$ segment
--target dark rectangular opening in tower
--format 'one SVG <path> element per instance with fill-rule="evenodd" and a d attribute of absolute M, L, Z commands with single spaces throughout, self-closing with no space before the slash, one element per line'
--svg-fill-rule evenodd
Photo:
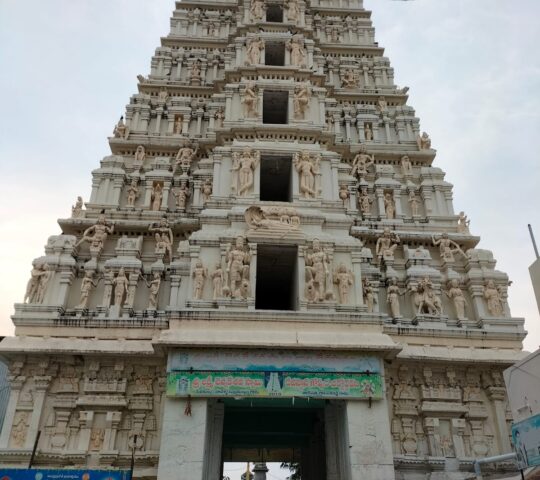
<path fill-rule="evenodd" d="M 261 158 L 260 181 L 260 200 L 265 201 L 272 201 L 289 202 L 292 200 L 291 175 L 292 162 L 291 157 L 269 156 L 264 156 Z"/>
<path fill-rule="evenodd" d="M 266 15 L 266 21 L 269 22 L 275 22 L 282 23 L 283 21 L 283 7 L 280 5 L 275 4 L 271 4 L 267 6 Z"/>
<path fill-rule="evenodd" d="M 256 293 L 255 304 L 256 309 L 267 310 L 296 310 L 296 305 L 297 290 L 296 283 L 296 272 L 297 250 L 297 246 L 272 246 L 259 244 L 257 250 Z"/>
<path fill-rule="evenodd" d="M 263 94 L 263 123 L 274 124 L 287 124 L 288 110 L 288 92 L 265 90 Z"/>
<path fill-rule="evenodd" d="M 271 66 L 285 66 L 285 44 L 283 43 L 270 42 L 265 45 L 265 64 Z"/>

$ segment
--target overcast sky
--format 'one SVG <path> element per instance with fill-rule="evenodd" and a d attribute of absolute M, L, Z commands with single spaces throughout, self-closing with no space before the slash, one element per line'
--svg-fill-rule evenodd
<path fill-rule="evenodd" d="M 513 316 L 526 318 L 526 328 L 530 333 L 525 345 L 528 350 L 539 348 L 540 322 L 527 270 L 534 257 L 526 226 L 531 222 L 540 238 L 539 188 L 540 172 L 537 142 L 540 135 L 540 57 L 539 0 L 419 0 L 404 2 L 388 0 L 365 0 L 366 7 L 372 9 L 379 44 L 385 47 L 396 73 L 397 84 L 410 87 L 410 104 L 415 108 L 423 129 L 429 132 L 438 154 L 435 164 L 447 172 L 447 180 L 454 184 L 455 211 L 464 210 L 472 220 L 471 231 L 483 237 L 479 247 L 495 251 L 499 269 L 507 272 L 514 283 L 509 292 Z M 109 151 L 106 139 L 136 87 L 136 75 L 149 73 L 150 59 L 162 36 L 167 34 L 174 0 L 0 0 L 0 91 L 2 95 L 2 114 L 0 118 L 0 192 L 0 250 L 2 270 L 0 277 L 0 335 L 13 333 L 10 317 L 13 303 L 22 300 L 33 258 L 41 255 L 48 236 L 59 233 L 56 218 L 70 216 L 70 208 L 78 194 L 88 200 L 91 182 L 90 172 Z"/>

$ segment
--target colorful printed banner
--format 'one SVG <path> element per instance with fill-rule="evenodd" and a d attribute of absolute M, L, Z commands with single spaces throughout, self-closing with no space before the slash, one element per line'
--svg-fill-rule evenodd
<path fill-rule="evenodd" d="M 380 375 L 328 373 L 284 372 L 197 372 L 172 372 L 168 374 L 167 385 L 167 396 L 184 397 L 188 396 L 197 397 L 257 397 L 261 398 L 278 397 L 342 398 L 355 399 L 382 399 L 382 383 Z"/>
<path fill-rule="evenodd" d="M 514 447 L 516 451 L 517 457 L 518 468 L 523 469 L 534 466 L 540 465 L 540 414 L 531 417 L 512 426 L 512 436 Z"/>
<path fill-rule="evenodd" d="M 131 472 L 127 470 L 74 470 L 60 469 L 56 470 L 42 469 L 5 469 L 0 467 L 0 480 L 131 480 Z"/>
<path fill-rule="evenodd" d="M 376 357 L 364 356 L 352 353 L 310 352 L 255 350 L 222 349 L 220 350 L 176 350 L 169 355 L 168 371 L 217 371 L 238 372 L 242 371 L 257 372 L 270 372 L 274 371 L 291 372 L 365 373 L 381 373 L 380 359 Z"/>

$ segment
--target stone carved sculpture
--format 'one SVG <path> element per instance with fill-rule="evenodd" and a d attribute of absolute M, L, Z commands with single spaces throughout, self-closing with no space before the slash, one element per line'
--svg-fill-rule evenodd
<path fill-rule="evenodd" d="M 359 153 L 354 157 L 350 174 L 351 176 L 356 177 L 360 179 L 364 178 L 368 172 L 368 167 L 374 164 L 374 155 L 369 156 L 366 152 L 366 148 L 365 145 L 361 145 L 360 148 Z"/>
<path fill-rule="evenodd" d="M 504 310 L 501 290 L 495 284 L 493 280 L 488 280 L 484 288 L 483 295 L 486 301 L 488 311 L 491 315 L 495 317 L 499 317 L 503 316 Z"/>
<path fill-rule="evenodd" d="M 415 191 L 411 189 L 408 196 L 408 200 L 410 207 L 412 216 L 418 216 L 419 214 L 419 206 L 420 204 L 415 194 Z"/>
<path fill-rule="evenodd" d="M 149 282 L 145 280 L 146 285 L 149 289 L 149 295 L 148 310 L 156 310 L 158 302 L 159 291 L 161 283 L 161 279 L 162 275 L 161 272 L 154 272 L 152 281 Z"/>
<path fill-rule="evenodd" d="M 458 216 L 457 225 L 457 229 L 458 233 L 465 234 L 470 234 L 469 225 L 470 227 L 470 221 L 463 211 L 461 211 Z"/>
<path fill-rule="evenodd" d="M 334 117 L 332 113 L 328 111 L 326 111 L 325 114 L 325 123 L 326 127 L 329 131 L 333 131 L 334 123 Z"/>
<path fill-rule="evenodd" d="M 359 80 L 358 76 L 353 70 L 349 68 L 344 73 L 342 77 L 342 87 L 345 88 L 349 89 L 353 89 L 357 88 L 359 84 Z"/>
<path fill-rule="evenodd" d="M 161 208 L 163 197 L 163 183 L 159 182 L 155 182 L 152 188 L 151 195 L 151 210 L 155 211 L 159 211 Z"/>
<path fill-rule="evenodd" d="M 358 205 L 360 210 L 363 215 L 371 215 L 372 206 L 373 202 L 373 198 L 368 193 L 367 187 L 362 187 L 360 194 L 358 197 Z"/>
<path fill-rule="evenodd" d="M 390 228 L 385 228 L 381 237 L 379 237 L 376 243 L 376 255 L 380 262 L 380 259 L 393 260 L 394 256 L 394 253 L 400 242 L 400 237 L 389 229 Z"/>
<path fill-rule="evenodd" d="M 457 279 L 453 279 L 448 282 L 448 289 L 445 293 L 450 300 L 452 300 L 456 314 L 458 320 L 462 320 L 466 319 L 465 312 L 466 301 L 463 292 L 460 287 Z"/>
<path fill-rule="evenodd" d="M 114 232 L 114 224 L 108 225 L 104 215 L 100 215 L 98 218 L 97 223 L 84 231 L 81 239 L 77 242 L 76 247 L 85 242 L 90 244 L 89 248 L 92 258 L 98 258 L 104 247 L 107 236 Z"/>
<path fill-rule="evenodd" d="M 212 180 L 207 178 L 202 186 L 201 191 L 203 201 L 203 205 L 204 204 L 209 201 L 211 194 L 212 196 L 213 188 Z"/>
<path fill-rule="evenodd" d="M 121 116 L 113 131 L 113 134 L 115 138 L 127 139 L 129 134 L 129 130 L 127 126 L 125 125 L 123 116 Z"/>
<path fill-rule="evenodd" d="M 260 159 L 260 152 L 246 147 L 242 153 L 238 152 L 233 152 L 233 164 L 232 168 L 233 176 L 233 182 L 232 189 L 235 194 L 239 196 L 245 196 L 251 193 L 254 183 L 254 171 L 258 166 Z"/>
<path fill-rule="evenodd" d="M 400 310 L 399 297 L 405 293 L 400 292 L 399 286 L 396 278 L 391 278 L 389 282 L 387 289 L 387 302 L 391 318 L 395 319 L 401 317 Z"/>
<path fill-rule="evenodd" d="M 299 20 L 300 16 L 300 11 L 299 7 L 298 2 L 297 0 L 288 0 L 285 5 L 285 6 L 287 13 L 287 20 L 295 22 Z"/>
<path fill-rule="evenodd" d="M 380 96 L 377 102 L 377 109 L 381 115 L 384 115 L 388 113 L 388 105 L 386 100 L 384 96 Z"/>
<path fill-rule="evenodd" d="M 253 230 L 265 229 L 270 231 L 287 232 L 293 230 L 298 230 L 300 225 L 300 219 L 296 210 L 291 207 L 266 207 L 252 206 L 247 209 L 244 215 L 247 225 Z"/>
<path fill-rule="evenodd" d="M 25 443 L 28 427 L 29 412 L 23 411 L 25 412 L 17 412 L 15 420 L 13 422 L 13 426 L 11 432 L 11 442 L 14 447 L 19 448 L 23 448 Z"/>
<path fill-rule="evenodd" d="M 256 37 L 252 37 L 247 40 L 246 58 L 245 65 L 257 65 L 261 63 L 261 53 L 265 46 L 264 40 L 257 36 Z"/>
<path fill-rule="evenodd" d="M 25 295 L 22 303 L 42 303 L 46 287 L 53 273 L 49 266 L 46 264 L 39 264 L 34 266 L 31 272 L 31 276 L 27 284 Z"/>
<path fill-rule="evenodd" d="M 448 238 L 448 233 L 443 233 L 437 241 L 432 234 L 432 241 L 434 246 L 439 246 L 440 256 L 443 260 L 453 262 L 454 260 L 454 253 L 461 253 L 465 258 L 466 255 L 456 242 Z"/>
<path fill-rule="evenodd" d="M 339 192 L 338 194 L 340 199 L 343 203 L 343 206 L 346 206 L 347 202 L 350 197 L 349 187 L 345 184 L 341 184 L 339 187 Z"/>
<path fill-rule="evenodd" d="M 190 73 L 190 81 L 191 85 L 200 85 L 201 81 L 201 63 L 198 59 L 197 61 L 192 63 Z"/>
<path fill-rule="evenodd" d="M 90 439 L 89 450 L 92 451 L 97 451 L 101 450 L 103 443 L 105 435 L 105 430 L 100 428 L 95 428 L 97 429 L 92 429 Z"/>
<path fill-rule="evenodd" d="M 262 20 L 265 14 L 266 8 L 265 2 L 262 0 L 251 0 L 250 7 L 249 11 L 250 11 L 251 20 L 256 22 Z"/>
<path fill-rule="evenodd" d="M 215 120 L 215 128 L 219 128 L 223 127 L 223 122 L 225 118 L 224 110 L 221 106 L 216 112 L 214 116 Z"/>
<path fill-rule="evenodd" d="M 172 260 L 172 256 L 173 234 L 168 222 L 166 218 L 162 218 L 158 224 L 153 223 L 149 227 L 149 231 L 154 234 L 156 242 L 155 253 L 158 255 L 162 256 L 166 254 L 169 256 L 169 260 Z"/>
<path fill-rule="evenodd" d="M 158 93 L 158 103 L 161 104 L 165 104 L 167 101 L 169 97 L 167 90 L 165 87 L 162 87 Z"/>
<path fill-rule="evenodd" d="M 311 252 L 306 252 L 305 256 L 306 272 L 306 296 L 308 301 L 317 302 L 321 302 L 327 300 L 333 300 L 334 296 L 332 290 L 332 284 L 330 264 L 330 260 L 327 252 L 322 248 L 318 239 L 313 239 Z"/>
<path fill-rule="evenodd" d="M 368 122 L 365 122 L 364 125 L 364 133 L 365 141 L 369 142 L 372 141 L 373 141 L 374 137 L 373 131 L 372 124 Z"/>
<path fill-rule="evenodd" d="M 119 271 L 117 275 L 113 280 L 114 292 L 114 305 L 119 307 L 123 306 L 126 299 L 126 295 L 128 290 L 129 285 L 129 281 L 126 275 L 123 266 Z"/>
<path fill-rule="evenodd" d="M 308 151 L 303 151 L 294 155 L 293 161 L 295 168 L 299 175 L 299 186 L 300 194 L 305 198 L 316 198 L 320 192 L 320 155 L 311 156 Z"/>
<path fill-rule="evenodd" d="M 83 200 L 81 196 L 78 196 L 75 205 L 72 206 L 72 218 L 79 218 L 83 217 Z"/>
<path fill-rule="evenodd" d="M 423 132 L 422 135 L 418 135 L 417 138 L 417 143 L 419 150 L 424 150 L 431 149 L 431 140 L 429 136 L 426 132 Z"/>
<path fill-rule="evenodd" d="M 249 293 L 250 282 L 249 278 L 250 270 L 251 254 L 245 245 L 244 237 L 238 236 L 233 247 L 232 243 L 228 245 L 226 253 L 226 260 L 227 264 L 226 269 L 227 291 L 230 296 L 237 299 L 241 298 L 246 299 Z"/>
<path fill-rule="evenodd" d="M 427 314 L 433 316 L 440 316 L 442 313 L 442 303 L 438 295 L 435 293 L 433 285 L 429 277 L 424 277 L 418 284 L 418 285 L 410 289 L 413 294 L 413 302 L 417 309 L 417 315 Z"/>
<path fill-rule="evenodd" d="M 173 127 L 173 135 L 180 135 L 182 134 L 183 124 L 183 115 L 179 114 L 175 116 Z"/>
<path fill-rule="evenodd" d="M 90 294 L 93 288 L 97 287 L 99 280 L 95 281 L 95 283 L 93 279 L 94 275 L 93 271 L 90 270 L 85 272 L 85 276 L 83 277 L 81 286 L 80 295 L 79 305 L 76 307 L 79 309 L 87 309 L 89 300 Z"/>
<path fill-rule="evenodd" d="M 367 313 L 373 313 L 375 310 L 375 305 L 377 302 L 377 300 L 372 282 L 370 282 L 366 277 L 362 281 L 362 288 L 364 300 L 367 308 Z"/>
<path fill-rule="evenodd" d="M 139 145 L 136 149 L 134 157 L 133 166 L 134 172 L 139 172 L 143 166 L 146 158 L 146 154 L 145 147 L 141 145 Z"/>
<path fill-rule="evenodd" d="M 181 147 L 177 153 L 175 160 L 174 168 L 175 172 L 179 166 L 182 172 L 182 173 L 187 175 L 191 167 L 191 165 L 198 151 L 198 148 L 192 148 L 190 144 L 186 144 Z"/>
<path fill-rule="evenodd" d="M 128 186 L 127 195 L 127 206 L 130 207 L 134 207 L 136 201 L 139 196 L 138 180 L 137 178 L 133 178 L 129 187 Z"/>
<path fill-rule="evenodd" d="M 406 155 L 401 157 L 401 168 L 403 175 L 412 175 L 413 171 L 412 168 L 412 164 L 409 157 Z"/>
<path fill-rule="evenodd" d="M 246 84 L 242 100 L 242 102 L 244 105 L 244 110 L 246 118 L 252 118 L 257 117 L 258 113 L 258 98 L 257 87 L 255 83 L 251 81 Z"/>
<path fill-rule="evenodd" d="M 183 211 L 186 209 L 186 205 L 188 200 L 191 195 L 191 190 L 186 180 L 182 180 L 180 187 L 173 189 L 172 192 L 176 200 L 176 205 L 179 210 Z"/>
<path fill-rule="evenodd" d="M 349 303 L 349 294 L 350 288 L 353 284 L 354 280 L 354 276 L 352 272 L 342 263 L 341 263 L 338 268 L 334 273 L 333 278 L 333 282 L 337 285 L 339 302 L 340 304 L 345 305 Z"/>
<path fill-rule="evenodd" d="M 295 34 L 287 42 L 286 46 L 290 53 L 290 57 L 291 65 L 296 66 L 302 68 L 307 68 L 307 54 L 304 43 L 304 37 L 299 34 Z"/>
<path fill-rule="evenodd" d="M 393 192 L 386 192 L 384 195 L 384 205 L 386 217 L 388 219 L 395 219 L 396 217 L 396 206 L 395 201 L 393 196 Z"/>
<path fill-rule="evenodd" d="M 294 92 L 293 101 L 294 119 L 304 119 L 306 112 L 309 108 L 309 105 L 311 97 L 311 90 L 310 86 L 308 82 L 302 82 L 300 85 L 296 86 Z"/>
<path fill-rule="evenodd" d="M 214 272 L 211 274 L 213 290 L 213 299 L 214 301 L 218 299 L 223 297 L 224 273 L 220 263 L 217 263 Z"/>
<path fill-rule="evenodd" d="M 197 260 L 194 268 L 192 273 L 193 281 L 193 296 L 195 300 L 201 300 L 203 295 L 204 287 L 208 273 L 201 260 Z"/>

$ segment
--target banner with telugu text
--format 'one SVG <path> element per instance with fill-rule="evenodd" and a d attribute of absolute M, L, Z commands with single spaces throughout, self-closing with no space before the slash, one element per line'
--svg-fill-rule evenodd
<path fill-rule="evenodd" d="M 343 398 L 352 399 L 381 399 L 383 394 L 381 376 L 377 374 L 289 372 L 169 372 L 167 380 L 167 395 L 174 397 L 250 397 L 266 398 L 275 397 Z"/>
<path fill-rule="evenodd" d="M 0 467 L 0 480 L 131 480 L 131 472 L 128 470 L 81 470 L 59 469 L 7 469 Z"/>

